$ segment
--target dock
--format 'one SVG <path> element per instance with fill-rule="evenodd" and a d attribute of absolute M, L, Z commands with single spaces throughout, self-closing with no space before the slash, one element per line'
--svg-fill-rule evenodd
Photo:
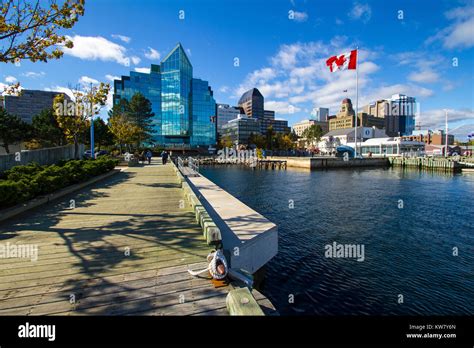
<path fill-rule="evenodd" d="M 180 181 L 176 174 L 172 163 L 163 166 L 160 161 L 153 161 L 151 165 L 130 167 L 98 183 L 19 216 L 0 223 L 0 243 L 4 248 L 37 247 L 37 261 L 30 258 L 0 258 L 0 315 L 228 315 L 226 296 L 233 289 L 229 286 L 216 287 L 207 277 L 192 277 L 186 270 L 207 268 L 206 256 L 212 249 L 203 237 L 201 228 L 195 219 L 193 208 L 187 201 Z M 253 290 L 252 295 L 261 307 L 269 311 L 274 310 L 270 302 L 259 291 Z"/>
<path fill-rule="evenodd" d="M 390 157 L 390 163 L 392 166 L 409 167 L 422 169 L 437 170 L 453 172 L 457 172 L 461 171 L 463 167 L 467 167 L 463 163 L 458 160 L 452 158 L 434 157 Z"/>

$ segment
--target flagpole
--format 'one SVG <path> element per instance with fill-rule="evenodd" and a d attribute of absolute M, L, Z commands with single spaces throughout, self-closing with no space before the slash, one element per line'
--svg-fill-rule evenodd
<path fill-rule="evenodd" d="M 357 45 L 356 50 L 357 54 L 356 63 L 356 101 L 355 120 L 355 159 L 357 156 L 357 137 L 358 139 L 357 133 L 358 113 L 358 68 L 359 55 L 358 48 L 359 48 Z"/>

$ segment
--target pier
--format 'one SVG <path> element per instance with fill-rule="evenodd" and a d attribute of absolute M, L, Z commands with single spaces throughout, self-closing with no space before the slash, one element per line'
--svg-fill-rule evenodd
<path fill-rule="evenodd" d="M 127 168 L 102 181 L 17 217 L 4 221 L 0 225 L 0 245 L 11 247 L 37 246 L 37 261 L 30 258 L 0 258 L 0 315 L 224 315 L 241 313 L 242 308 L 229 313 L 229 308 L 236 308 L 228 300 L 229 294 L 238 289 L 232 284 L 224 284 L 218 287 L 207 277 L 192 277 L 187 269 L 202 269 L 207 267 L 206 257 L 212 249 L 203 237 L 202 227 L 197 223 L 194 208 L 187 199 L 185 191 L 172 163 L 163 166 L 160 161 L 153 161 L 151 165 Z M 275 311 L 269 300 L 255 289 L 250 293 L 264 314 Z"/>
<path fill-rule="evenodd" d="M 467 165 L 461 161 L 452 158 L 432 157 L 392 157 L 389 159 L 391 165 L 394 166 L 409 167 L 423 169 L 439 170 L 443 171 L 458 172 L 469 165 Z"/>

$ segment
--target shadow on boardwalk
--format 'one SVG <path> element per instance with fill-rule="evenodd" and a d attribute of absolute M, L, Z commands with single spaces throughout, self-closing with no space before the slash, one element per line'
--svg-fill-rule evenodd
<path fill-rule="evenodd" d="M 20 297 L 23 290 L 39 284 L 45 288 L 44 301 L 61 302 L 60 308 L 64 308 L 64 301 L 69 301 L 72 293 L 75 297 L 76 305 L 70 305 L 75 314 L 87 314 L 92 307 L 94 315 L 129 314 L 153 309 L 156 304 L 156 278 L 160 264 L 169 267 L 205 260 L 207 250 L 198 226 L 194 220 L 194 214 L 189 209 L 179 210 L 177 203 L 183 196 L 179 185 L 169 180 L 171 170 L 160 169 L 159 175 L 151 175 L 155 169 L 138 167 L 132 171 L 121 172 L 93 186 L 63 198 L 60 202 L 38 208 L 20 217 L 4 222 L 0 227 L 0 241 L 7 240 L 17 244 L 26 243 L 37 243 L 40 247 L 40 264 L 31 268 L 18 264 L 8 263 L 20 273 L 8 273 L 0 271 L 0 283 L 14 279 L 7 288 L 0 286 L 0 292 L 15 289 Z M 152 271 L 139 290 L 129 282 L 117 281 L 116 276 L 145 271 Z M 35 305 L 47 303 L 34 297 L 24 307 L 29 308 L 28 315 L 42 312 L 35 309 Z M 144 196 L 137 199 L 136 209 L 124 210 L 123 205 L 130 199 L 135 198 L 134 191 Z M 55 296 L 50 295 L 52 283 L 61 289 Z M 201 290 L 209 296 L 215 295 L 212 288 Z M 64 254 L 64 259 L 58 255 L 56 263 L 49 263 L 56 260 L 55 253 Z M 68 208 L 72 199 L 75 203 L 75 209 Z M 157 203 L 143 203 L 147 199 L 154 199 Z M 81 300 L 87 298 L 87 305 L 81 307 Z M 42 249 L 47 259 L 41 259 Z M 0 312 L 5 309 L 0 303 Z"/>

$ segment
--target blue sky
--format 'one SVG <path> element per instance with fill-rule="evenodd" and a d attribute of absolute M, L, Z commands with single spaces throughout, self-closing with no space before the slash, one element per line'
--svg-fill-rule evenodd
<path fill-rule="evenodd" d="M 342 98 L 349 97 L 355 102 L 355 71 L 330 72 L 324 63 L 328 57 L 360 47 L 359 66 L 360 105 L 378 99 L 387 98 L 396 93 L 404 93 L 417 98 L 421 112 L 418 120 L 423 128 L 444 128 L 444 109 L 449 109 L 450 127 L 461 138 L 474 130 L 474 0 L 423 0 L 371 1 L 335 0 L 331 1 L 275 0 L 166 1 L 162 0 L 87 0 L 86 13 L 72 29 L 65 32 L 75 41 L 75 47 L 66 53 L 61 60 L 42 63 L 21 62 L 21 66 L 3 64 L 0 68 L 0 85 L 19 80 L 24 88 L 33 89 L 62 90 L 79 82 L 107 81 L 115 76 L 128 75 L 130 70 L 145 70 L 153 63 L 158 63 L 179 41 L 183 44 L 193 65 L 195 76 L 210 81 L 217 102 L 235 104 L 243 90 L 257 86 L 265 97 L 266 109 L 275 109 L 278 118 L 287 119 L 290 124 L 309 117 L 313 107 L 329 107 L 331 114 L 337 113 Z"/>

